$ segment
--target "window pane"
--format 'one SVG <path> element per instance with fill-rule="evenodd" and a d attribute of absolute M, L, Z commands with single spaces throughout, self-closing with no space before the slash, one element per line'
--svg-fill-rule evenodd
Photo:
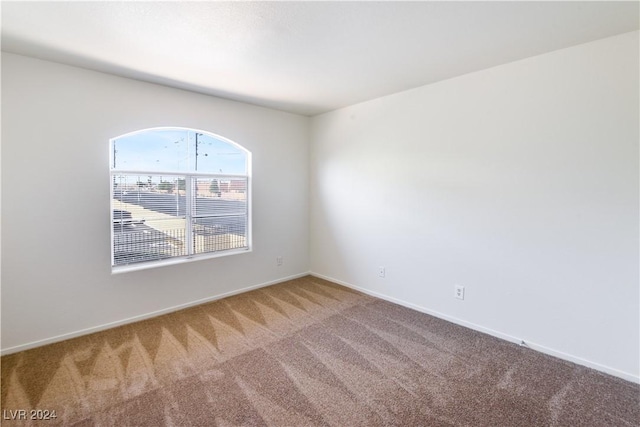
<path fill-rule="evenodd" d="M 113 186 L 112 213 L 114 266 L 186 255 L 187 251 L 185 237 L 185 176 L 135 175 L 120 174 L 113 177 Z"/>
<path fill-rule="evenodd" d="M 222 179 L 198 178 L 193 181 L 195 185 L 194 210 L 192 222 L 194 253 L 203 253 L 247 247 L 247 178 Z"/>
<path fill-rule="evenodd" d="M 184 130 L 162 129 L 136 133 L 113 140 L 113 169 L 118 170 L 141 171 L 168 171 L 183 172 L 192 171 L 223 174 L 247 174 L 247 156 L 245 151 L 232 143 L 209 134 Z"/>
<path fill-rule="evenodd" d="M 196 171 L 203 172 L 226 174 L 246 174 L 247 170 L 247 157 L 245 151 L 228 142 L 207 134 L 197 133 L 197 145 L 194 137 L 194 153 L 197 146 Z"/>
<path fill-rule="evenodd" d="M 189 170 L 193 167 L 191 163 L 190 150 L 193 146 L 189 139 L 194 136 L 193 132 L 181 130 L 154 130 L 133 134 L 113 140 L 113 168 L 121 170 L 168 171 L 184 172 Z"/>

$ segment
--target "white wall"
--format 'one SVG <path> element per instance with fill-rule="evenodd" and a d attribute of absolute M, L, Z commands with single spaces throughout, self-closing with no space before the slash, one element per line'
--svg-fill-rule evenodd
<path fill-rule="evenodd" d="M 311 167 L 311 271 L 512 340 L 523 339 L 535 348 L 637 381 L 639 372 L 639 163 L 638 31 L 546 54 L 345 108 L 312 118 Z M 454 300 L 454 283 L 466 286 L 466 300 Z M 377 266 L 386 266 L 386 279 L 377 277 Z"/>
<path fill-rule="evenodd" d="M 23 348 L 31 343 L 157 311 L 303 273 L 308 272 L 308 118 L 11 54 L 2 53 L 2 348 L 9 351 Z M 136 130 L 157 126 L 182 126 L 206 130 L 226 137 L 244 146 L 253 153 L 253 252 L 142 271 L 110 275 L 109 138 Z M 280 255 L 284 257 L 284 266 L 277 267 L 275 258 Z"/>

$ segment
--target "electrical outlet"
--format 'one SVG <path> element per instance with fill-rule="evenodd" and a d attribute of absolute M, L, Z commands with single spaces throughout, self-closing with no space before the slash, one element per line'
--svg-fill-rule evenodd
<path fill-rule="evenodd" d="M 381 266 L 382 267 L 378 267 L 378 276 L 384 278 L 386 274 L 385 267 Z"/>
<path fill-rule="evenodd" d="M 276 259 L 277 266 L 282 266 L 283 264 L 283 258 L 282 256 L 278 256 Z"/>
<path fill-rule="evenodd" d="M 462 300 L 464 300 L 464 286 L 458 285 L 454 285 L 455 294 L 455 298 Z"/>

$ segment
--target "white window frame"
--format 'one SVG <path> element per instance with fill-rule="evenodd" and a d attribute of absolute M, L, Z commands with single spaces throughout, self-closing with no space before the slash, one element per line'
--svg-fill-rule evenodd
<path fill-rule="evenodd" d="M 155 127 L 131 132 L 109 139 L 109 178 L 110 198 L 109 202 L 110 228 L 110 246 L 112 274 L 141 270 L 207 259 L 215 258 L 252 252 L 252 169 L 251 152 L 242 146 L 226 138 L 211 132 L 192 128 L 174 127 Z M 114 242 L 115 236 L 113 216 L 114 184 L 114 178 L 120 175 L 137 175 L 141 176 L 156 175 L 171 177 L 180 177 L 185 179 L 185 195 L 186 199 L 185 220 L 185 244 L 189 252 L 185 255 L 171 257 L 159 260 L 153 260 L 121 265 L 115 265 L 115 259 Z M 225 142 L 243 151 L 246 156 L 246 174 L 209 173 L 192 171 L 168 171 L 128 170 L 114 168 L 114 142 L 119 139 L 136 134 L 152 131 L 164 131 L 185 131 L 204 134 Z M 193 248 L 193 225 L 191 220 L 193 216 L 193 192 L 196 180 L 200 177 L 217 180 L 219 184 L 221 180 L 246 179 L 246 247 L 196 254 L 191 252 Z"/>

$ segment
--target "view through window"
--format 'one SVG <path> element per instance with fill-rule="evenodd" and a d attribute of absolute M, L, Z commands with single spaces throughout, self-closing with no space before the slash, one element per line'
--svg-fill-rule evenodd
<path fill-rule="evenodd" d="M 112 265 L 115 268 L 146 263 L 163 264 L 162 260 L 234 253 L 249 250 L 249 191 L 250 153 L 240 146 L 219 136 L 191 129 L 164 128 L 141 131 L 111 139 L 111 157 Z"/>

